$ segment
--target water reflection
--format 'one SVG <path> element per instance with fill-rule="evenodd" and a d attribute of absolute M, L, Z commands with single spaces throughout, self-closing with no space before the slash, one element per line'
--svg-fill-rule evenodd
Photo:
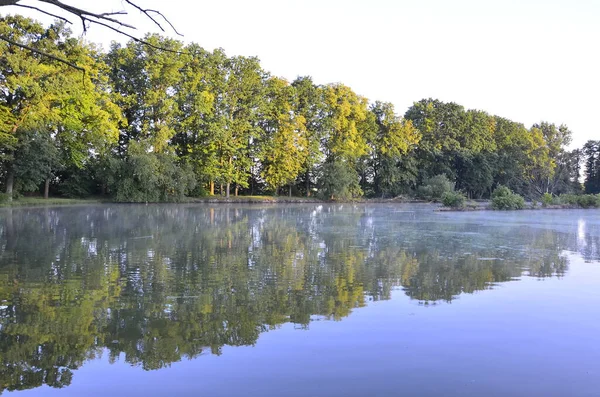
<path fill-rule="evenodd" d="M 430 209 L 407 212 L 394 211 L 392 206 L 329 206 L 240 207 L 172 206 L 110 206 L 6 210 L 0 213 L 0 376 L 0 391 L 32 388 L 45 384 L 56 388 L 70 385 L 74 370 L 108 350 L 111 361 L 119 358 L 148 370 L 159 369 L 183 358 L 193 358 L 205 353 L 220 354 L 223 346 L 254 345 L 260 334 L 289 321 L 307 329 L 314 315 L 338 321 L 369 301 L 389 299 L 393 289 L 400 287 L 411 298 L 423 304 L 453 301 L 461 294 L 492 288 L 495 284 L 529 276 L 541 278 L 564 275 L 569 265 L 563 250 L 580 248 L 591 256 L 598 252 L 598 237 L 585 234 L 585 222 L 580 224 L 577 235 L 546 229 L 509 225 L 492 227 L 466 220 L 458 221 L 434 215 Z"/>

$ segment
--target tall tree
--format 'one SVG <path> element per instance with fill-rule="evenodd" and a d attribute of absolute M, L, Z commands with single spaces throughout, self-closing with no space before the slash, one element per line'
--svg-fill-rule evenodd
<path fill-rule="evenodd" d="M 585 164 L 585 183 L 584 181 L 585 192 L 591 194 L 600 193 L 600 141 L 596 140 L 589 140 L 584 145 L 582 150 Z"/>
<path fill-rule="evenodd" d="M 296 115 L 303 117 L 305 121 L 304 136 L 306 143 L 306 154 L 303 169 L 304 188 L 306 196 L 310 196 L 312 183 L 316 176 L 317 171 L 317 167 L 323 160 L 323 150 L 325 127 L 325 114 L 324 91 L 322 87 L 315 85 L 310 77 L 299 77 L 291 83 L 295 89 L 294 93 L 293 110 Z"/>
<path fill-rule="evenodd" d="M 393 104 L 377 101 L 371 106 L 370 110 L 375 117 L 377 129 L 372 141 L 373 150 L 370 159 L 370 166 L 372 170 L 374 193 L 382 196 L 399 194 L 403 186 L 407 186 L 415 181 L 415 176 L 402 166 L 402 157 L 412 150 L 419 141 L 421 136 L 418 130 L 414 128 L 411 121 L 399 118 L 394 111 Z"/>
<path fill-rule="evenodd" d="M 45 135 L 42 141 L 52 140 L 61 150 L 64 160 L 79 168 L 94 150 L 98 150 L 107 142 L 117 140 L 117 124 L 121 119 L 120 111 L 111 101 L 106 91 L 98 55 L 95 49 L 70 37 L 70 33 L 61 22 L 46 29 L 31 20 L 16 16 L 0 19 L 0 31 L 15 41 L 43 49 L 48 53 L 60 53 L 68 59 L 78 62 L 86 70 L 84 74 L 62 63 L 43 56 L 32 56 L 20 48 L 0 43 L 4 55 L 1 59 L 0 92 L 0 139 L 6 191 L 11 197 L 18 163 L 13 162 L 15 153 L 32 136 L 31 132 Z M 45 152 L 36 154 L 44 157 Z"/>
<path fill-rule="evenodd" d="M 350 88 L 341 84 L 333 84 L 326 87 L 324 93 L 325 103 L 327 107 L 326 116 L 325 167 L 323 168 L 322 181 L 323 186 L 330 186 L 325 191 L 329 197 L 344 197 L 360 196 L 362 192 L 358 184 L 358 175 L 356 171 L 356 163 L 359 158 L 369 153 L 369 149 L 363 123 L 367 120 L 368 114 L 367 100 L 353 92 Z"/>
<path fill-rule="evenodd" d="M 283 79 L 272 77 L 267 82 L 266 96 L 267 100 L 267 119 L 264 124 L 266 137 L 263 151 L 262 162 L 263 170 L 261 174 L 268 186 L 277 192 L 281 186 L 290 184 L 289 192 L 291 196 L 291 184 L 296 178 L 305 164 L 308 150 L 308 145 L 306 129 L 306 121 L 302 115 L 295 114 L 292 109 L 295 88 Z"/>

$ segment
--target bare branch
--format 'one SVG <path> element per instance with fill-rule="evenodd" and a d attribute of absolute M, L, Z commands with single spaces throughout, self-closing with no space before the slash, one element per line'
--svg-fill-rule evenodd
<path fill-rule="evenodd" d="M 152 9 L 145 9 L 139 6 L 130 0 L 125 0 L 126 3 L 135 8 L 141 12 L 145 15 L 157 26 L 164 32 L 166 30 L 162 26 L 150 13 L 155 14 L 162 18 L 171 28 L 174 32 L 180 36 L 184 36 L 178 32 L 172 23 L 159 11 Z"/>
<path fill-rule="evenodd" d="M 145 40 L 136 37 L 115 27 L 105 23 L 98 21 L 91 21 L 97 24 L 103 26 L 116 32 L 129 38 L 134 41 L 152 48 L 157 50 L 169 52 L 176 54 L 185 54 L 186 52 L 174 50 L 158 46 L 151 43 Z"/>
<path fill-rule="evenodd" d="M 53 17 L 64 21 L 70 24 L 72 24 L 73 23 L 66 18 L 49 12 L 33 6 L 24 5 L 20 4 L 14 4 L 14 6 L 19 7 L 31 9 L 35 10 L 39 12 Z"/>
<path fill-rule="evenodd" d="M 123 27 L 135 29 L 135 27 L 124 22 L 111 16 L 116 15 L 123 15 L 127 14 L 123 12 L 117 13 L 104 13 L 98 14 L 82 9 L 63 3 L 58 0 L 37 0 L 44 3 L 53 5 L 79 17 L 83 22 L 88 21 L 92 23 L 96 22 L 94 19 L 107 21 Z"/>
<path fill-rule="evenodd" d="M 161 47 L 127 33 L 124 29 L 136 29 L 136 27 L 122 20 L 121 16 L 128 15 L 127 11 L 123 11 L 96 13 L 64 3 L 60 0 L 36 0 L 36 1 L 56 7 L 70 14 L 77 16 L 81 21 L 83 28 L 83 32 L 86 33 L 89 27 L 93 24 L 99 25 L 114 31 L 136 42 L 147 46 L 157 50 L 180 54 L 184 52 Z M 166 31 L 158 20 L 164 20 L 177 35 L 182 36 L 175 28 L 173 24 L 159 11 L 152 9 L 146 9 L 136 4 L 135 0 L 124 0 L 126 4 L 138 10 L 154 23 L 162 32 Z M 58 61 L 79 70 L 84 71 L 84 69 L 66 60 L 25 45 L 17 43 L 4 37 L 0 37 L 0 39 L 5 41 L 11 44 Z M 34 10 L 43 14 L 57 18 L 66 22 L 71 23 L 68 19 L 37 7 L 33 6 L 19 4 L 20 0 L 0 0 L 0 6 L 9 6 L 11 5 Z"/>
<path fill-rule="evenodd" d="M 85 74 L 86 70 L 83 68 L 67 60 L 39 50 L 27 45 L 21 44 L 1 35 L 0 39 L 12 45 L 16 46 L 20 48 L 25 49 L 42 56 L 55 60 L 59 62 L 67 65 L 73 68 L 81 71 Z"/>

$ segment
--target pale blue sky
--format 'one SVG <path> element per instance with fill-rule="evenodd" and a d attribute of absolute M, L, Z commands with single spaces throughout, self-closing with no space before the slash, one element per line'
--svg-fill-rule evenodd
<path fill-rule="evenodd" d="M 588 139 L 600 139 L 600 129 L 595 119 L 600 104 L 600 0 L 397 0 L 344 1 L 334 0 L 221 0 L 217 1 L 155 0 L 138 0 L 139 5 L 162 10 L 185 36 L 182 40 L 196 42 L 208 49 L 223 47 L 229 55 L 254 55 L 259 57 L 264 68 L 273 74 L 292 80 L 299 75 L 312 75 L 316 83 L 342 82 L 372 100 L 391 101 L 402 115 L 414 101 L 429 97 L 456 102 L 466 107 L 479 109 L 530 125 L 541 120 L 567 124 L 574 133 L 573 146 L 580 146 Z M 113 39 L 124 40 L 99 27 L 93 27 L 86 37 L 91 41 L 108 43 Z M 94 6 L 104 11 L 123 9 L 120 0 L 103 0 Z M 130 19 L 143 31 L 157 31 L 133 10 Z M 72 0 L 71 4 L 82 4 L 83 0 Z"/>

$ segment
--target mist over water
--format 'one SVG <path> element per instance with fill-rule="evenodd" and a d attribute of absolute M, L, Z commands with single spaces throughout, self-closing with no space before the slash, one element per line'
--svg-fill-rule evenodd
<path fill-rule="evenodd" d="M 0 392 L 18 391 L 22 395 L 249 395 L 347 396 L 382 395 L 595 395 L 600 385 L 600 210 L 436 213 L 431 205 L 314 205 L 107 205 L 0 210 Z"/>

